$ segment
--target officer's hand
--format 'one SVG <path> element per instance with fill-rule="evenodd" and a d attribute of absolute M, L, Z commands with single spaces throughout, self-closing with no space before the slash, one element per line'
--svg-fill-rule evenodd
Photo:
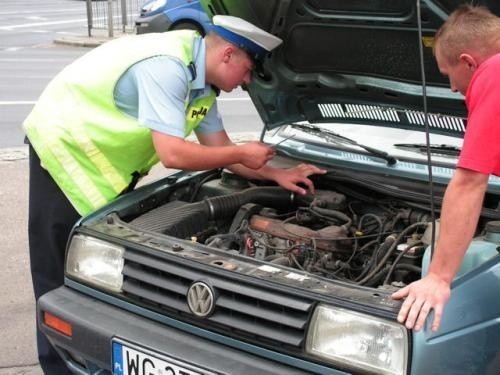
<path fill-rule="evenodd" d="M 436 332 L 439 328 L 444 307 L 451 294 L 449 283 L 443 280 L 438 276 L 434 274 L 428 274 L 422 279 L 412 283 L 391 295 L 393 299 L 397 299 L 406 298 L 401 308 L 397 318 L 400 323 L 406 322 L 405 326 L 409 329 L 419 330 L 423 327 L 425 320 L 431 309 L 434 309 L 434 319 L 431 326 L 432 331 Z"/>
<path fill-rule="evenodd" d="M 270 147 L 260 142 L 255 141 L 239 146 L 241 153 L 241 158 L 240 163 L 247 167 L 251 169 L 258 169 L 262 167 L 270 160 L 274 157 L 275 151 Z"/>
<path fill-rule="evenodd" d="M 324 174 L 328 171 L 319 168 L 311 164 L 301 164 L 289 169 L 276 169 L 273 173 L 272 179 L 282 187 L 286 189 L 297 193 L 303 195 L 307 193 L 306 189 L 305 189 L 299 185 L 304 185 L 312 195 L 315 191 L 313 182 L 307 177 L 314 174 Z"/>

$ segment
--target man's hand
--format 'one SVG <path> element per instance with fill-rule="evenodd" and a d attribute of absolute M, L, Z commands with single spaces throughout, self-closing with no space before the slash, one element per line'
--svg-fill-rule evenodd
<path fill-rule="evenodd" d="M 425 320 L 431 309 L 434 309 L 434 318 L 431 328 L 434 333 L 439 328 L 444 307 L 450 296 L 450 284 L 442 279 L 438 276 L 433 274 L 428 274 L 422 279 L 412 283 L 391 295 L 393 299 L 397 299 L 406 298 L 401 308 L 397 318 L 400 323 L 404 323 L 406 320 L 405 326 L 409 329 L 413 329 L 417 332 L 423 327 Z"/>
<path fill-rule="evenodd" d="M 393 294 L 392 298 L 397 299 L 406 298 L 398 314 L 398 321 L 405 324 L 408 329 L 420 330 L 423 326 L 426 318 L 432 308 L 434 312 L 434 319 L 431 326 L 432 331 L 436 332 L 439 328 L 444 307 L 450 296 L 450 285 L 464 257 L 475 231 L 488 181 L 488 175 L 458 167 L 445 192 L 441 214 L 441 222 L 437 245 L 429 269 L 428 275 Z"/>
<path fill-rule="evenodd" d="M 314 183 L 307 177 L 314 174 L 325 174 L 327 171 L 310 164 L 301 164 L 292 168 L 286 169 L 274 169 L 272 175 L 272 179 L 282 187 L 286 189 L 302 195 L 306 194 L 306 190 L 298 185 L 299 184 L 305 185 L 311 194 L 314 194 Z"/>
<path fill-rule="evenodd" d="M 241 158 L 240 163 L 246 167 L 254 170 L 261 168 L 270 160 L 274 157 L 275 151 L 270 147 L 260 142 L 254 141 L 242 145 L 238 147 L 241 152 Z"/>

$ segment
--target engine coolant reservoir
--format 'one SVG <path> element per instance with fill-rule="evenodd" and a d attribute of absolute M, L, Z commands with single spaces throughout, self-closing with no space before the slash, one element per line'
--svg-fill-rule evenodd
<path fill-rule="evenodd" d="M 486 230 L 484 236 L 474 238 L 469 247 L 465 255 L 459 270 L 455 278 L 462 276 L 491 258 L 499 254 L 500 242 L 500 221 L 491 221 L 486 224 Z M 430 261 L 431 251 L 430 244 L 426 249 L 422 262 L 422 276 L 427 274 Z M 429 225 L 424 236 L 424 237 L 430 238 L 431 225 Z M 438 233 L 439 224 L 436 227 L 436 238 L 438 238 Z"/>
<path fill-rule="evenodd" d="M 214 179 L 204 183 L 199 192 L 199 197 L 204 197 L 204 198 L 221 195 L 230 195 L 248 188 L 252 186 L 246 179 L 227 170 L 223 170 L 220 179 Z"/>

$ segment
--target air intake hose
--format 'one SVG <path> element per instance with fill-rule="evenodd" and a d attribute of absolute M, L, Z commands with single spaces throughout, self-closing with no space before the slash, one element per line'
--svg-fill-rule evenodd
<path fill-rule="evenodd" d="M 214 220 L 233 217 L 243 204 L 254 203 L 279 209 L 285 209 L 294 203 L 294 194 L 279 187 L 253 187 L 228 196 L 219 196 L 206 199 L 204 202 L 208 210 L 210 219 Z"/>
<path fill-rule="evenodd" d="M 180 238 L 187 238 L 206 229 L 208 222 L 218 220 L 232 218 L 238 211 L 242 205 L 249 203 L 254 203 L 279 209 L 286 209 L 294 203 L 294 194 L 279 187 L 253 187 L 234 194 L 209 198 L 199 202 L 182 204 L 178 201 L 171 202 L 152 210 L 132 221 L 131 224 L 136 227 L 150 231 L 158 232 Z"/>

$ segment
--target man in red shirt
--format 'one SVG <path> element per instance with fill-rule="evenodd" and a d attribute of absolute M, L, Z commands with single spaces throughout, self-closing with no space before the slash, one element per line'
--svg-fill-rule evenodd
<path fill-rule="evenodd" d="M 426 276 L 393 294 L 394 299 L 406 298 L 398 314 L 398 321 L 405 322 L 406 327 L 417 331 L 421 329 L 429 312 L 434 309 L 434 319 L 431 326 L 432 331 L 438 331 L 444 307 L 450 295 L 450 285 L 460 265 L 475 232 L 490 174 L 500 175 L 500 19 L 484 7 L 464 5 L 453 12 L 435 35 L 434 52 L 440 72 L 449 78 L 451 90 L 465 95 L 468 112 L 467 127 L 461 152 L 456 171 L 445 192 L 442 209 L 440 231 L 435 253 Z"/>

